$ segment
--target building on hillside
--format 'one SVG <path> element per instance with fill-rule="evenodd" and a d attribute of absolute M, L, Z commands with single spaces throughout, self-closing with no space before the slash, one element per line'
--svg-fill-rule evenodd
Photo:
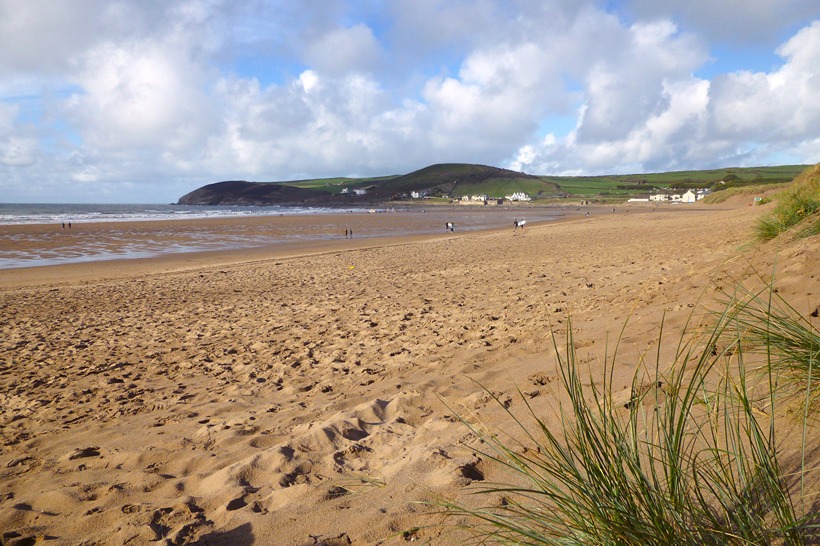
<path fill-rule="evenodd" d="M 709 190 L 689 190 L 680 197 L 681 202 L 688 203 L 694 203 L 702 199 L 711 193 Z"/>
<path fill-rule="evenodd" d="M 697 194 L 692 190 L 688 190 L 688 191 L 684 193 L 681 197 L 681 202 L 686 203 L 693 203 L 697 201 Z"/>
<path fill-rule="evenodd" d="M 653 194 L 649 196 L 649 200 L 655 202 L 680 202 L 682 198 L 681 194 L 660 193 L 658 194 Z"/>
<path fill-rule="evenodd" d="M 516 192 L 512 194 L 505 196 L 505 199 L 509 201 L 532 201 L 531 197 L 525 192 Z"/>

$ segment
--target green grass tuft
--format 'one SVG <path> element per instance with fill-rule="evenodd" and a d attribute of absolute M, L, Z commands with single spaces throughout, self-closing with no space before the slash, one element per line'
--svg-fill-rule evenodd
<path fill-rule="evenodd" d="M 789 188 L 780 194 L 775 210 L 770 214 L 760 219 L 757 226 L 757 237 L 764 241 L 772 239 L 792 229 L 796 238 L 803 238 L 820 234 L 820 165 L 815 165 L 797 177 Z"/>
<path fill-rule="evenodd" d="M 755 185 L 729 188 L 724 190 L 714 192 L 708 195 L 703 199 L 703 203 L 708 204 L 717 204 L 722 203 L 733 197 L 742 196 L 751 198 L 765 192 L 787 188 L 789 184 L 769 184 L 767 185 Z M 768 198 L 763 198 L 757 205 L 764 205 L 772 200 Z"/>
<path fill-rule="evenodd" d="M 776 344 L 773 336 L 760 337 L 760 333 L 780 329 L 803 332 L 786 313 L 773 320 L 771 313 L 759 314 L 746 302 L 740 305 L 730 302 L 717 318 L 715 326 L 704 334 L 682 334 L 669 366 L 662 366 L 661 342 L 650 372 L 635 373 L 631 400 L 616 402 L 612 387 L 612 374 L 618 355 L 606 356 L 602 388 L 581 374 L 574 350 L 571 325 L 567 324 L 566 357 L 562 358 L 554 335 L 553 340 L 565 403 L 561 408 L 559 430 L 552 430 L 523 394 L 527 414 L 520 418 L 500 402 L 517 432 L 494 433 L 464 421 L 486 446 L 481 455 L 512 472 L 511 482 L 484 486 L 477 491 L 480 505 L 442 502 L 443 513 L 467 520 L 466 528 L 479 543 L 660 545 L 673 544 L 804 544 L 810 535 L 817 539 L 817 526 L 808 524 L 810 514 L 800 514 L 787 486 L 788 473 L 779 457 L 774 417 L 779 402 L 773 373 L 768 375 L 764 413 L 757 389 L 748 384 L 746 342 Z M 781 345 L 784 363 L 807 358 L 811 368 L 814 338 L 797 335 Z M 495 499 L 502 495 L 502 503 L 481 503 L 480 499 Z M 809 353 L 796 347 L 809 343 Z"/>
<path fill-rule="evenodd" d="M 734 296 L 727 304 L 733 308 L 731 325 L 737 337 L 744 340 L 746 351 L 759 353 L 765 357 L 764 371 L 773 375 L 781 393 L 799 396 L 805 405 L 804 414 L 806 418 L 816 420 L 820 406 L 820 335 L 808 317 L 804 317 L 769 287 L 766 298 L 759 294 L 749 293 L 739 298 Z"/>

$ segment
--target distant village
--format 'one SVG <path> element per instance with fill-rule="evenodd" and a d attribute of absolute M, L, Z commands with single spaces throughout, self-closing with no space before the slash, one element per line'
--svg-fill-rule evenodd
<path fill-rule="evenodd" d="M 487 194 L 470 195 L 466 195 L 452 201 L 462 204 L 469 205 L 499 205 L 505 202 L 528 202 L 533 200 L 526 192 L 516 192 L 503 198 L 490 198 Z M 358 188 L 351 190 L 348 188 L 344 188 L 339 192 L 342 194 L 352 194 L 359 196 L 367 195 L 367 190 Z M 424 199 L 428 196 L 426 191 L 412 191 L 409 196 L 413 199 Z"/>
<path fill-rule="evenodd" d="M 526 192 L 516 192 L 501 198 L 492 198 L 485 194 L 465 195 L 452 201 L 467 205 L 501 205 L 505 202 L 528 202 L 533 200 Z M 426 197 L 426 192 L 413 191 L 410 195 L 412 199 L 422 199 Z"/>
<path fill-rule="evenodd" d="M 682 194 L 678 193 L 662 193 L 652 194 L 647 197 L 640 197 L 630 198 L 627 202 L 664 202 L 687 203 L 694 203 L 702 199 L 712 192 L 709 190 L 691 190 L 691 189 Z"/>
<path fill-rule="evenodd" d="M 631 197 L 627 202 L 633 203 L 646 202 L 695 203 L 711 193 L 711 190 L 694 190 L 690 189 L 684 193 L 661 192 L 652 194 L 646 197 Z M 465 195 L 452 201 L 467 205 L 501 205 L 507 202 L 531 202 L 533 198 L 524 192 L 516 192 L 501 198 L 492 198 L 485 194 Z M 340 193 L 347 194 L 352 193 L 358 196 L 367 195 L 367 190 L 358 188 L 351 191 L 349 188 L 343 188 Z M 412 191 L 409 196 L 413 199 L 424 199 L 428 196 L 426 191 Z"/>

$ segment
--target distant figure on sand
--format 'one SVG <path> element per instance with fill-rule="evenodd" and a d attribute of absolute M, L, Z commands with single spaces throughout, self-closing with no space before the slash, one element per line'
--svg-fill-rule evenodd
<path fill-rule="evenodd" d="M 446 231 L 453 232 L 454 232 L 454 223 L 450 222 L 447 222 L 445 226 L 446 230 Z"/>
<path fill-rule="evenodd" d="M 347 239 L 349 235 L 349 230 L 347 229 L 345 229 L 345 238 Z"/>
<path fill-rule="evenodd" d="M 523 230 L 526 223 L 526 220 L 519 220 L 515 219 L 514 222 L 514 231 L 516 231 L 519 227 Z"/>
<path fill-rule="evenodd" d="M 349 229 L 349 235 L 352 240 L 353 237 L 353 230 L 351 229 Z"/>

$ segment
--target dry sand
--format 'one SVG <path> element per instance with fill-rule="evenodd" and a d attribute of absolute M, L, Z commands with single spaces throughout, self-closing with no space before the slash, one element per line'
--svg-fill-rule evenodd
<path fill-rule="evenodd" d="M 665 315 L 664 335 L 676 340 L 685 321 L 739 281 L 754 283 L 753 269 L 775 277 L 779 293 L 807 316 L 818 309 L 818 251 L 816 240 L 763 245 L 749 244 L 758 208 L 725 205 L 659 213 L 630 209 L 569 222 L 487 232 L 335 243 L 300 252 L 276 250 L 195 255 L 0 272 L 0 531 L 8 542 L 38 539 L 46 544 L 306 544 L 377 544 L 413 539 L 438 545 L 459 541 L 418 503 L 440 495 L 463 497 L 471 481 L 497 479 L 500 472 L 469 449 L 474 439 L 442 400 L 466 414 L 474 412 L 490 426 L 508 427 L 498 406 L 476 380 L 516 410 L 524 406 L 515 389 L 520 388 L 536 408 L 553 408 L 556 373 L 549 332 L 563 336 L 570 312 L 579 359 L 595 369 L 628 318 L 615 380 L 627 390 L 641 354 L 656 351 L 661 318 Z"/>

